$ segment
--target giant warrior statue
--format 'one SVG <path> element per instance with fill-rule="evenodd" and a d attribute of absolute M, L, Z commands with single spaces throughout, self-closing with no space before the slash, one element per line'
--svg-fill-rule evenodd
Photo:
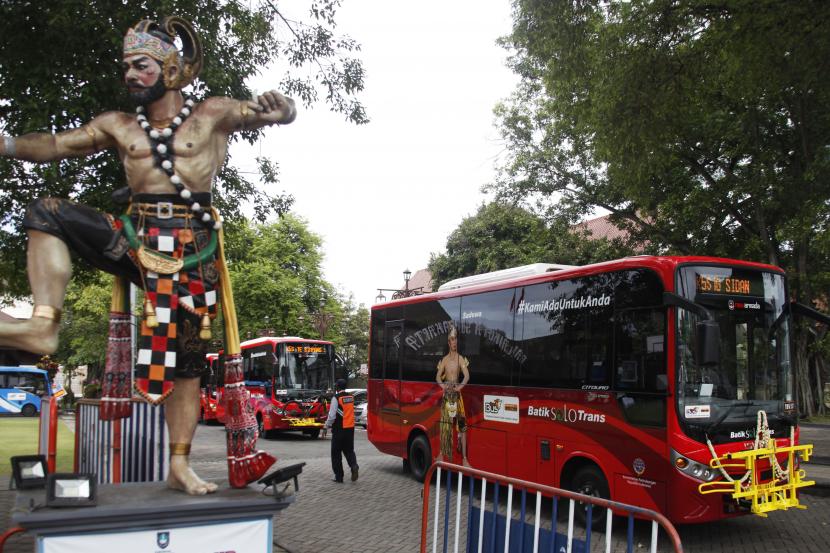
<path fill-rule="evenodd" d="M 126 87 L 136 106 L 136 113 L 105 112 L 79 128 L 55 134 L 35 133 L 0 139 L 0 155 L 32 162 L 47 162 L 70 157 L 88 156 L 107 148 L 115 148 L 124 166 L 131 199 L 126 215 L 114 216 L 61 198 L 43 198 L 31 204 L 23 220 L 28 236 L 27 270 L 34 301 L 32 317 L 25 321 L 0 323 L 0 344 L 47 355 L 56 349 L 60 315 L 71 273 L 70 250 L 95 267 L 116 275 L 101 415 L 111 419 L 130 415 L 129 373 L 133 365 L 129 349 L 129 313 L 120 299 L 129 280 L 144 290 L 145 301 L 135 366 L 135 391 L 154 405 L 165 401 L 170 443 L 169 487 L 197 495 L 214 492 L 218 485 L 200 479 L 189 466 L 189 454 L 199 412 L 199 381 L 210 336 L 210 323 L 221 303 L 226 327 L 226 395 L 229 413 L 228 430 L 229 481 L 232 487 L 242 487 L 259 478 L 276 459 L 256 448 L 256 428 L 242 380 L 237 329 L 231 291 L 222 252 L 221 217 L 211 206 L 212 182 L 225 160 L 230 133 L 293 121 L 296 115 L 294 101 L 273 90 L 248 101 L 213 96 L 198 102 L 181 91 L 197 77 L 202 65 L 202 50 L 197 34 L 185 19 L 170 16 L 159 23 L 145 19 L 127 31 L 123 46 L 123 70 Z"/>

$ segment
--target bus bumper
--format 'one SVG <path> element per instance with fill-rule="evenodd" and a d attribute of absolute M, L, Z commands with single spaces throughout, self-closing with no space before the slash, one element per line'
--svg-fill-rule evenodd
<path fill-rule="evenodd" d="M 749 509 L 739 504 L 724 494 L 714 494 L 704 495 L 699 492 L 698 487 L 701 482 L 675 470 L 670 486 L 671 492 L 668 498 L 669 519 L 675 523 L 684 524 L 693 524 L 709 522 L 749 514 Z"/>

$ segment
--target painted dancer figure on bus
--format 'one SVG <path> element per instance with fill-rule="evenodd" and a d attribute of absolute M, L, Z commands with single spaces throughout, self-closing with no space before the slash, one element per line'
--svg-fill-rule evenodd
<path fill-rule="evenodd" d="M 116 148 L 124 167 L 131 196 L 131 215 L 118 218 L 60 198 L 44 198 L 32 203 L 23 221 L 28 234 L 28 275 L 35 303 L 31 320 L 0 323 L 0 344 L 40 353 L 53 353 L 57 347 L 59 322 L 71 271 L 70 250 L 100 269 L 130 280 L 146 290 L 145 315 L 142 325 L 136 372 L 137 391 L 154 404 L 166 400 L 171 456 L 168 486 L 196 495 L 214 492 L 218 486 L 200 479 L 189 466 L 189 452 L 199 413 L 199 379 L 204 363 L 211 318 L 215 317 L 218 287 L 222 287 L 214 250 L 221 223 L 216 212 L 210 209 L 212 181 L 226 159 L 228 136 L 237 131 L 293 122 L 296 112 L 293 100 L 271 90 L 250 102 L 215 96 L 198 102 L 181 93 L 197 76 L 202 65 L 202 49 L 192 25 L 179 17 L 168 17 L 160 23 L 144 19 L 126 33 L 123 48 L 124 79 L 137 113 L 105 112 L 79 128 L 55 134 L 37 133 L 0 139 L 0 155 L 37 163 L 90 155 L 108 148 Z M 253 451 L 257 432 L 246 429 L 229 435 L 229 474 L 232 487 L 244 486 L 275 461 L 272 455 Z M 233 471 L 230 458 L 239 459 L 245 470 Z M 243 458 L 231 453 L 231 441 L 236 452 L 245 450 Z M 175 38 L 181 39 L 182 51 L 177 48 Z"/>
<path fill-rule="evenodd" d="M 444 460 L 453 461 L 453 438 L 456 433 L 458 448 L 462 455 L 462 462 L 464 466 L 469 466 L 467 455 L 467 443 L 466 439 L 467 429 L 466 417 L 461 390 L 469 382 L 469 364 L 467 359 L 458 352 L 458 342 L 457 331 L 453 325 L 448 335 L 449 353 L 443 357 L 437 366 L 436 380 L 443 390 L 439 427 L 440 433 L 440 450 L 437 460 Z"/>

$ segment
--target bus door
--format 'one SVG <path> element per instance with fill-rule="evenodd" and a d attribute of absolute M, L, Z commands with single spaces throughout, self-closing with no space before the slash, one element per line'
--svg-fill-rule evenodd
<path fill-rule="evenodd" d="M 401 379 L 404 329 L 404 320 L 385 322 L 385 328 L 383 346 L 383 384 L 381 402 L 380 430 L 384 440 L 396 444 L 400 444 L 401 440 L 402 423 L 400 409 Z M 398 454 L 404 454 L 403 447 Z"/>

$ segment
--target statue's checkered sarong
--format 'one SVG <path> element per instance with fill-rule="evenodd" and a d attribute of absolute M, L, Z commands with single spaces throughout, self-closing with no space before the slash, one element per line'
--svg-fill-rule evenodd
<path fill-rule="evenodd" d="M 135 385 L 137 392 L 153 404 L 160 404 L 173 390 L 178 353 L 184 351 L 199 338 L 199 317 L 205 313 L 216 314 L 216 290 L 207 286 L 198 267 L 191 270 L 165 275 L 149 271 L 145 272 L 145 295 L 153 304 L 158 322 L 157 328 L 149 328 L 143 319 L 138 343 L 138 355 L 135 372 Z M 148 227 L 138 233 L 146 235 L 145 246 L 177 258 L 194 253 L 193 232 L 189 229 Z M 188 312 L 195 317 L 187 317 Z"/>

